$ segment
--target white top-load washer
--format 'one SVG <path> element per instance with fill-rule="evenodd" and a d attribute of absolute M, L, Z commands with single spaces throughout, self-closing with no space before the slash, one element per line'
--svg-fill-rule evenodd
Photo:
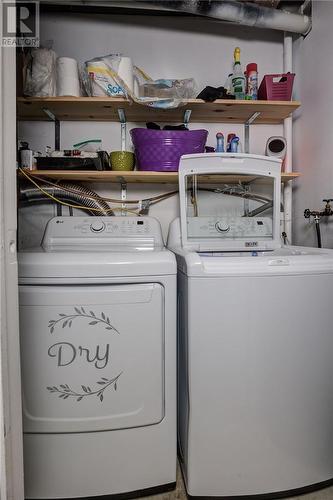
<path fill-rule="evenodd" d="M 55 217 L 48 222 L 41 248 L 19 252 L 20 325 L 24 421 L 24 458 L 26 498 L 70 498 L 120 494 L 163 486 L 173 487 L 176 477 L 176 265 L 174 255 L 164 247 L 159 222 L 152 217 Z"/>
<path fill-rule="evenodd" d="M 327 484 L 333 477 L 333 307 L 333 251 L 280 245 L 280 163 L 272 158 L 246 155 L 210 154 L 182 156 L 179 173 L 181 217 L 170 226 L 168 245 L 176 254 L 178 265 L 179 362 L 178 369 L 179 391 L 179 445 L 188 495 L 195 497 L 236 497 L 262 495 L 283 496 Z"/>

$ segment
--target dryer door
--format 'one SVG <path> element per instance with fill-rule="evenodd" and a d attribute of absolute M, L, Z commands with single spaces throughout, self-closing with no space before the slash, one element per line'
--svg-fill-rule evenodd
<path fill-rule="evenodd" d="M 157 283 L 139 284 L 64 286 L 20 286 L 21 356 L 22 360 L 24 423 L 24 432 L 78 432 L 117 429 L 151 425 L 160 422 L 164 416 L 164 287 Z"/>

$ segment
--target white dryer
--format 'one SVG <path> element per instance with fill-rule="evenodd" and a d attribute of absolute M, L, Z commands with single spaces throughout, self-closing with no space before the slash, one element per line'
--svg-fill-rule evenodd
<path fill-rule="evenodd" d="M 127 493 L 140 490 L 150 493 L 158 487 L 174 488 L 176 473 L 176 266 L 174 255 L 164 247 L 159 222 L 152 217 L 55 217 L 48 222 L 42 247 L 19 253 L 20 326 L 24 419 L 24 457 L 26 497 L 38 499 L 87 497 Z"/>
<path fill-rule="evenodd" d="M 176 253 L 178 264 L 179 339 L 179 447 L 187 491 L 191 497 L 287 496 L 329 484 L 333 476 L 333 251 L 280 245 L 280 163 L 270 158 L 246 155 L 213 154 L 182 156 L 179 175 L 181 211 L 181 219 L 173 222 L 170 229 L 168 245 Z"/>

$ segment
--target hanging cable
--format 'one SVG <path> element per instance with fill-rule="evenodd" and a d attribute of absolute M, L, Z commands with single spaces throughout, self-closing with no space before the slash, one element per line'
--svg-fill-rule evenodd
<path fill-rule="evenodd" d="M 318 248 L 322 248 L 321 232 L 320 225 L 320 218 L 319 216 L 315 216 L 314 218 L 316 231 L 317 239 Z"/>

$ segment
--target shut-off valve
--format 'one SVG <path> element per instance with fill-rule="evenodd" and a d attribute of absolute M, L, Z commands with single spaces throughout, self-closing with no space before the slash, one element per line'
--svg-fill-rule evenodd
<path fill-rule="evenodd" d="M 323 199 L 323 202 L 325 202 L 325 206 L 323 210 L 319 211 L 318 211 L 307 209 L 304 210 L 304 217 L 308 219 L 311 217 L 314 217 L 314 219 L 316 230 L 318 246 L 320 249 L 322 246 L 321 238 L 320 225 L 320 221 L 321 217 L 333 216 L 333 211 L 331 206 L 331 202 L 333 202 L 333 199 Z"/>

